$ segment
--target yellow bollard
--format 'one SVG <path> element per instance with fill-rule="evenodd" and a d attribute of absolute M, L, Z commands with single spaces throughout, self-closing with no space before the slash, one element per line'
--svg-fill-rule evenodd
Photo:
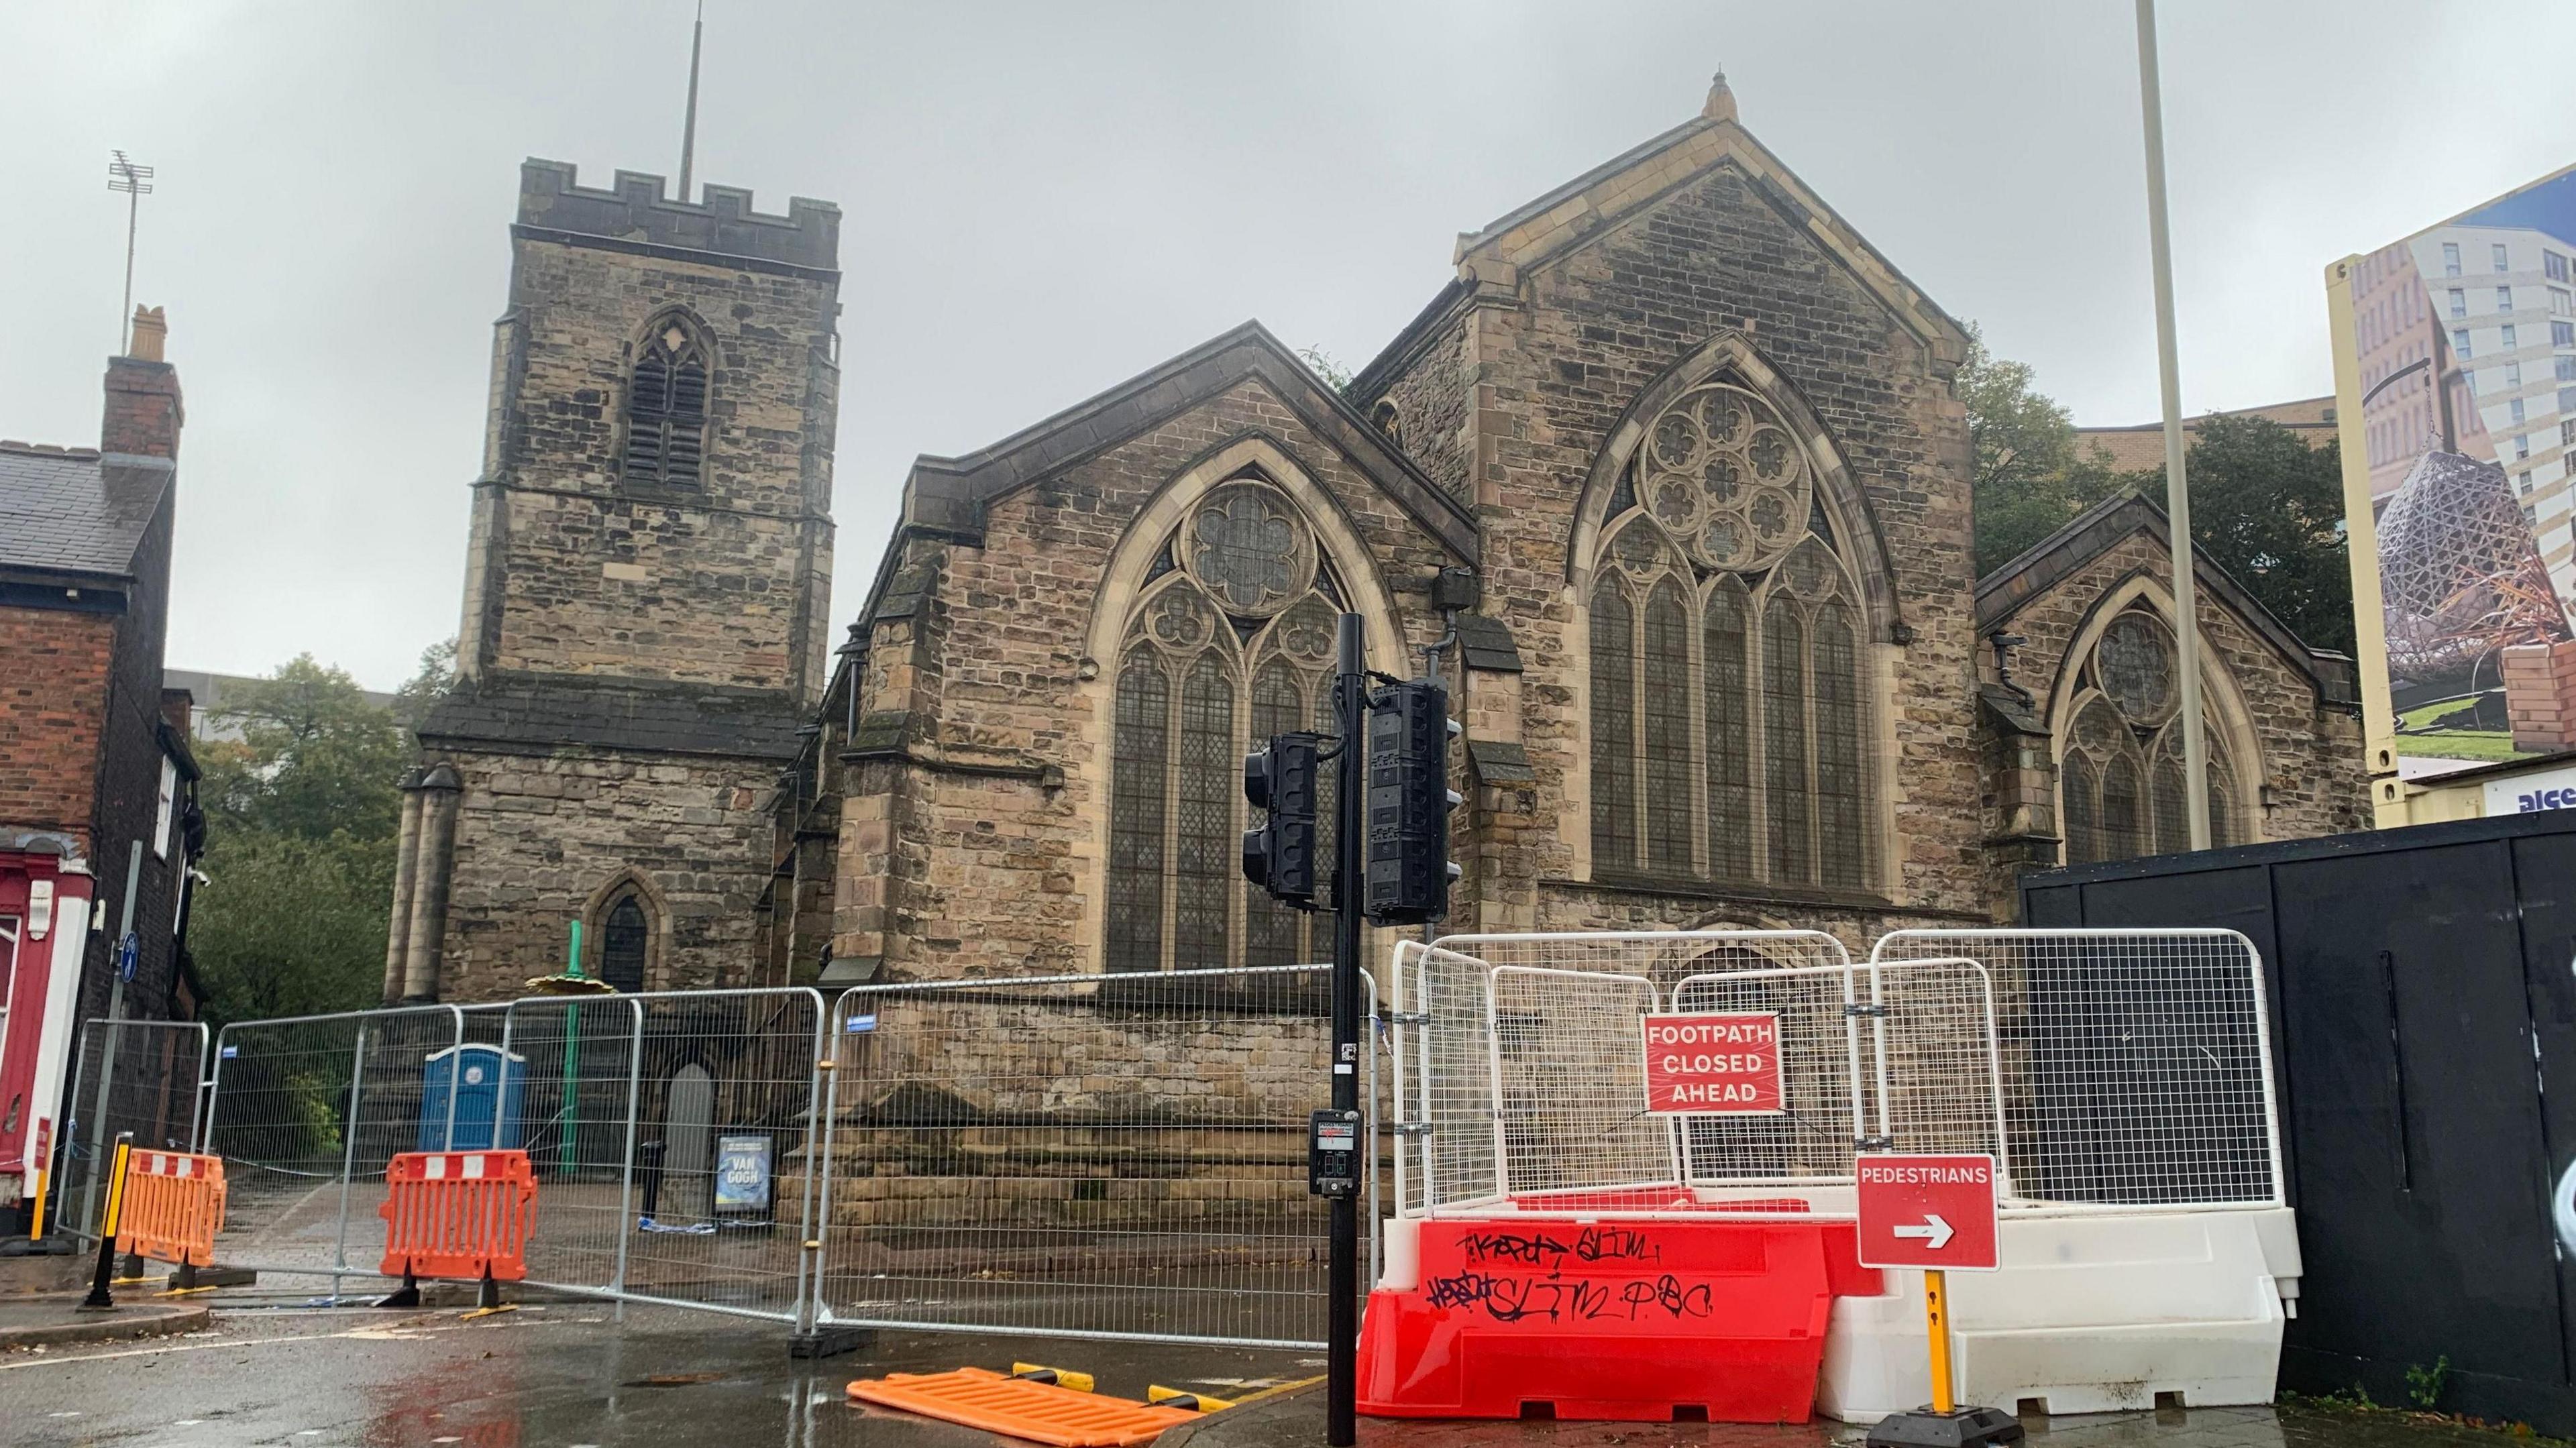
<path fill-rule="evenodd" d="M 1955 1409 L 1953 1386 L 1949 1322 L 1944 1271 L 1927 1268 L 1925 1276 L 1927 1325 L 1932 1391 L 1932 1407 L 1935 1414 L 1950 1415 Z"/>

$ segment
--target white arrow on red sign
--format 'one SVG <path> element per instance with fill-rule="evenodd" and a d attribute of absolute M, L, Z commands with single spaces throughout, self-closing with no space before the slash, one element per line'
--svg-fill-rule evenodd
<path fill-rule="evenodd" d="M 1938 1251 L 1945 1247 L 1954 1235 L 1954 1228 L 1939 1214 L 1927 1213 L 1922 1225 L 1900 1225 L 1892 1228 L 1892 1234 L 1898 1238 L 1924 1238 L 1928 1250 Z"/>

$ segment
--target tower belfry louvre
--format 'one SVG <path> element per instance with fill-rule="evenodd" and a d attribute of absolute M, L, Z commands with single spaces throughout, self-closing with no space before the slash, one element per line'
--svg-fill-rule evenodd
<path fill-rule="evenodd" d="M 495 325 L 483 465 L 474 487 L 455 688 L 419 724 L 423 767 L 407 780 L 386 998 L 461 999 L 512 993 L 526 977 L 561 969 L 567 923 L 585 922 L 585 969 L 628 989 L 715 986 L 739 975 L 766 866 L 767 819 L 758 806 L 790 760 L 823 676 L 833 532 L 829 509 L 838 386 L 838 207 L 795 197 L 784 216 L 755 212 L 748 191 L 708 184 L 698 201 L 668 198 L 662 177 L 619 171 L 606 189 L 581 186 L 571 165 L 531 158 L 522 168 L 507 308 Z"/>

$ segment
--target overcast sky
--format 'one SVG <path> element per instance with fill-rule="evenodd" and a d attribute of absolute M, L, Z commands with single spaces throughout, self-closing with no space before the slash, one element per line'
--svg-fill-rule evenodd
<path fill-rule="evenodd" d="M 1060 4 L 871 5 L 710 0 L 697 176 L 753 189 L 766 212 L 799 193 L 844 210 L 837 621 L 860 603 L 912 455 L 969 451 L 1246 319 L 1360 365 L 1447 279 L 1453 238 L 1698 111 L 1712 67 L 1724 63 L 1748 126 L 1934 298 L 2092 424 L 2152 421 L 2157 405 L 2131 8 L 2118 0 L 2017 4 Z M 483 422 L 490 322 L 503 308 L 518 162 L 530 154 L 573 162 L 592 185 L 617 168 L 676 173 L 690 2 L 0 4 L 0 437 L 94 444 L 102 362 L 116 344 L 125 208 L 103 185 L 111 146 L 160 171 L 143 213 L 136 299 L 166 306 L 187 402 L 170 664 L 259 673 L 304 650 L 388 689 L 456 625 L 468 502 Z M 2320 270 L 2576 160 L 2560 4 L 2300 4 L 2167 3 L 2162 37 L 2186 409 L 2247 406 L 2332 390 Z"/>

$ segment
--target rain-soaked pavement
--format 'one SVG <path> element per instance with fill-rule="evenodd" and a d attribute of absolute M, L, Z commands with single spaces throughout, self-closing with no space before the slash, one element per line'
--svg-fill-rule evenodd
<path fill-rule="evenodd" d="M 1033 1360 L 1092 1371 L 1103 1391 L 1141 1397 L 1148 1381 L 1226 1396 L 1320 1373 L 1320 1356 L 1295 1352 L 888 1333 L 870 1351 L 816 1363 L 789 1360 L 782 1330 L 767 1324 L 662 1309 L 629 1308 L 622 1326 L 604 1305 L 553 1303 L 468 1323 L 451 1311 L 398 1313 L 359 1308 L 307 1309 L 281 1297 L 261 1306 L 227 1293 L 212 1330 L 160 1341 L 0 1354 L 0 1442 L 32 1448 L 117 1444 L 146 1448 L 342 1448 L 552 1448 L 775 1444 L 804 1448 L 991 1448 L 1007 1439 L 847 1403 L 843 1387 L 851 1377 Z M 2032 1422 L 2031 1448 L 2481 1448 L 2513 1442 L 2496 1434 L 2374 1415 L 2216 1408 Z M 1458 1448 L 1495 1443 L 1545 1448 L 1816 1448 L 1857 1443 L 1862 1431 L 1826 1424 L 1778 1429 L 1704 1424 L 1415 1423 L 1362 1420 L 1361 1448 Z M 1322 1401 L 1312 1391 L 1240 1408 L 1193 1426 L 1186 1448 L 1297 1448 L 1322 1442 Z"/>

